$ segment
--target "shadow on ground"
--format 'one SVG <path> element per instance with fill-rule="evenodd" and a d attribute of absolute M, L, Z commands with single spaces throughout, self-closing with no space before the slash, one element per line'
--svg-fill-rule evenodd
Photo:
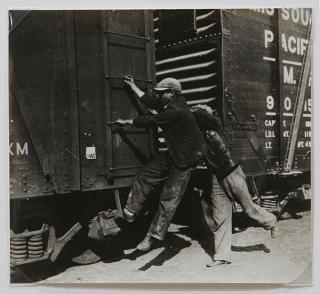
<path fill-rule="evenodd" d="M 191 246 L 191 242 L 184 239 L 172 233 L 168 233 L 165 241 L 155 241 L 152 246 L 150 250 L 145 252 L 137 250 L 135 250 L 131 253 L 127 254 L 122 253 L 115 257 L 108 257 L 104 256 L 102 259 L 104 263 L 111 263 L 119 261 L 125 259 L 133 261 L 142 256 L 153 250 L 160 248 L 164 248 L 158 255 L 143 266 L 139 270 L 143 271 L 147 270 L 153 266 L 161 266 L 167 261 L 171 259 L 176 255 L 183 249 Z"/>

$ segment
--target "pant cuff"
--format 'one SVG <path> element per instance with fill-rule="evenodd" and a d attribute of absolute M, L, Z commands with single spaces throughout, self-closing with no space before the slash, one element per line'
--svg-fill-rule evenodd
<path fill-rule="evenodd" d="M 127 205 L 126 204 L 124 208 L 128 210 L 130 212 L 136 215 L 140 214 L 139 213 L 138 214 L 136 210 L 132 208 Z"/>
<path fill-rule="evenodd" d="M 164 235 L 162 238 L 160 235 L 150 232 L 147 233 L 147 234 L 156 239 L 161 241 L 164 239 Z"/>

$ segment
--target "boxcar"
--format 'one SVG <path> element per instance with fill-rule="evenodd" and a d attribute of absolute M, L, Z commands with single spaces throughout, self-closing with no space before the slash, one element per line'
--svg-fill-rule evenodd
<path fill-rule="evenodd" d="M 241 163 L 252 187 L 253 192 L 265 199 L 261 204 L 269 208 L 279 208 L 279 194 L 291 195 L 302 192 L 302 197 L 310 198 L 311 120 L 311 52 L 312 48 L 311 23 L 312 13 L 311 9 L 289 9 L 188 10 L 166 10 L 156 11 L 154 15 L 154 25 L 156 52 L 156 76 L 158 80 L 168 76 L 176 77 L 182 83 L 183 93 L 190 105 L 201 104 L 208 104 L 222 120 L 224 129 L 233 158 Z"/>
<path fill-rule="evenodd" d="M 10 57 L 10 144 L 11 258 L 13 263 L 22 264 L 49 258 L 53 260 L 57 257 L 64 245 L 82 226 L 76 221 L 91 208 L 98 199 L 93 192 L 101 191 L 103 205 L 99 209 L 120 208 L 119 188 L 128 187 L 138 168 L 151 157 L 153 150 L 153 137 L 149 130 L 138 128 L 117 128 L 108 123 L 118 118 L 130 118 L 143 114 L 146 110 L 125 87 L 122 79 L 125 74 L 135 75 L 137 85 L 147 91 L 151 90 L 154 73 L 153 28 L 152 11 L 10 11 L 9 53 Z M 107 200 L 115 196 L 113 207 Z M 84 201 L 82 195 L 87 195 L 88 200 Z M 79 214 L 68 220 L 67 216 Z M 65 234 L 68 224 L 71 229 Z M 58 233 L 57 223 L 61 225 Z"/>

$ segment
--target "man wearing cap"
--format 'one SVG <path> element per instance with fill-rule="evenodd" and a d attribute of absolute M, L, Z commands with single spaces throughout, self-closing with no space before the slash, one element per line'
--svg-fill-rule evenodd
<path fill-rule="evenodd" d="M 156 91 L 158 97 L 152 97 L 146 94 L 137 87 L 132 77 L 126 76 L 124 81 L 135 93 L 147 107 L 157 110 L 157 114 L 150 116 L 143 116 L 128 120 L 118 119 L 115 123 L 122 125 L 130 124 L 139 127 L 161 127 L 169 151 L 162 155 L 158 155 L 150 162 L 143 167 L 137 174 L 128 197 L 123 213 L 125 217 L 128 221 L 133 221 L 136 215 L 140 214 L 144 203 L 148 195 L 156 184 L 166 179 L 160 197 L 160 201 L 158 209 L 152 221 L 147 234 L 143 241 L 136 248 L 143 251 L 149 250 L 154 240 L 163 240 L 176 210 L 185 192 L 192 171 L 202 157 L 202 153 L 205 144 L 203 136 L 194 117 L 185 100 L 181 95 L 181 85 L 179 81 L 173 78 L 166 78 L 159 82 L 154 90 Z"/>

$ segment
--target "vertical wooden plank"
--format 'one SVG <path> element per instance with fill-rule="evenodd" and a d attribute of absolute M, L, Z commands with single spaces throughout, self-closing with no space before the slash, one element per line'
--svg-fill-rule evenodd
<path fill-rule="evenodd" d="M 75 11 L 75 29 L 77 76 L 77 81 L 78 85 L 77 92 L 79 103 L 79 149 L 81 174 L 81 185 L 83 190 L 92 188 L 97 181 L 98 177 L 97 175 L 100 168 L 104 171 L 105 163 L 105 132 L 102 126 L 105 119 L 103 94 L 104 82 L 102 60 L 103 62 L 102 52 L 100 11 Z"/>
<path fill-rule="evenodd" d="M 53 140 L 47 142 L 51 150 L 51 158 L 54 169 L 54 173 L 51 177 L 56 180 L 58 188 L 57 193 L 63 193 L 70 192 L 70 187 L 72 175 L 70 173 L 70 166 L 74 155 L 73 154 L 71 143 L 71 134 L 73 130 L 70 128 L 72 117 L 70 113 L 71 112 L 70 101 L 72 98 L 69 75 L 68 56 L 68 23 L 66 11 L 53 11 L 56 23 L 56 39 L 53 44 L 56 52 L 54 65 L 55 67 L 55 77 L 53 80 L 53 95 L 49 95 L 48 99 L 51 104 L 51 110 L 50 125 L 52 130 Z"/>
<path fill-rule="evenodd" d="M 150 81 L 147 85 L 148 92 L 150 93 L 153 87 L 155 81 L 152 81 L 153 77 L 155 77 L 155 55 L 150 52 L 155 51 L 154 34 L 153 11 L 146 10 L 144 13 L 145 34 L 146 42 L 146 64 L 147 80 Z M 152 154 L 154 154 L 155 150 L 154 149 L 153 139 L 154 135 L 152 130 L 150 128 L 149 130 L 149 139 L 148 137 L 150 152 Z"/>
<path fill-rule="evenodd" d="M 71 154 L 70 160 L 69 173 L 72 176 L 69 178 L 70 190 L 76 190 L 80 189 L 80 175 L 79 140 L 79 116 L 78 109 L 79 105 L 77 93 L 77 73 L 75 39 L 75 34 L 74 27 L 75 23 L 73 11 L 66 11 L 66 55 L 68 62 L 67 67 L 68 65 L 69 107 L 69 130 Z"/>
<path fill-rule="evenodd" d="M 144 23 L 145 29 L 146 47 L 145 45 L 146 51 L 146 70 L 147 80 L 150 81 L 152 80 L 152 73 L 154 73 L 155 63 L 155 61 L 152 54 L 150 54 L 152 47 L 154 47 L 154 40 L 153 25 L 152 14 L 148 10 L 144 11 Z M 147 85 L 148 91 L 151 91 L 152 87 L 152 83 L 148 83 Z"/>
<path fill-rule="evenodd" d="M 103 66 L 105 80 L 103 92 L 104 91 L 105 102 L 106 100 L 105 106 L 106 122 L 112 120 L 112 108 L 111 110 L 112 105 L 110 89 L 110 79 L 106 78 L 109 76 L 109 61 L 108 38 L 108 21 L 112 21 L 107 18 L 108 14 L 104 10 L 100 14 L 101 19 L 102 31 L 103 32 L 102 37 Z M 107 179 L 110 184 L 113 184 L 114 179 L 113 176 L 113 159 L 112 126 L 106 123 L 104 127 L 106 131 L 106 143 L 105 147 L 106 151 L 106 169 L 105 171 Z"/>

